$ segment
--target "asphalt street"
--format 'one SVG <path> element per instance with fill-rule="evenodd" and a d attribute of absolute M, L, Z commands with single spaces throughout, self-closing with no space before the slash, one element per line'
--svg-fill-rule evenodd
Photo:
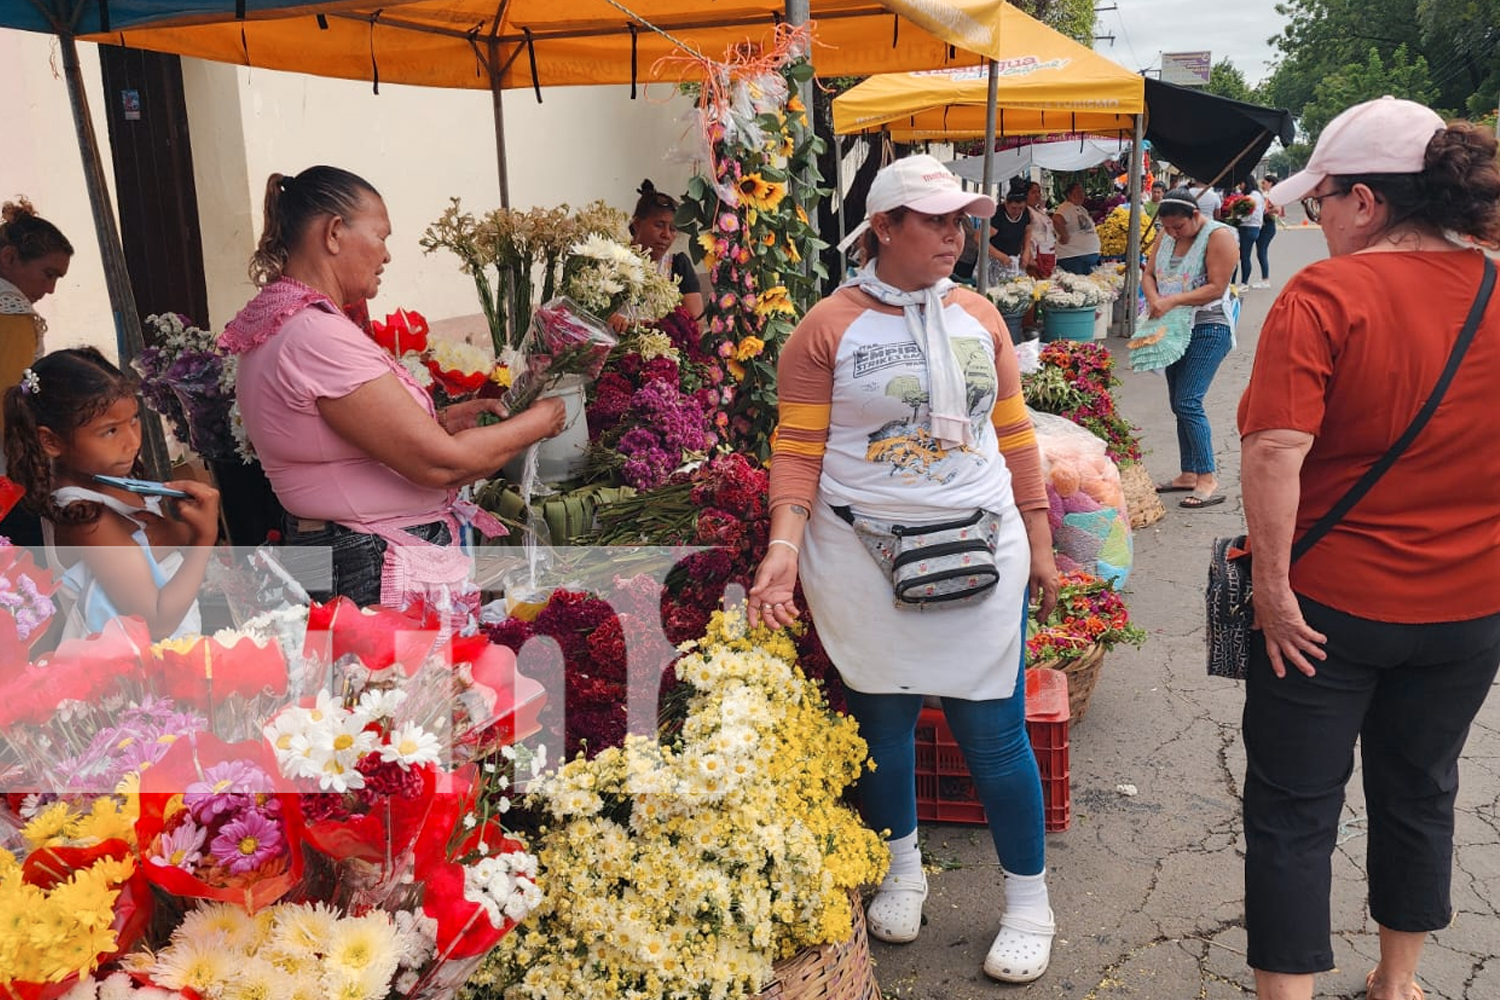
<path fill-rule="evenodd" d="M 921 832 L 931 887 L 919 940 L 899 947 L 872 942 L 877 976 L 887 998 L 966 1000 L 997 997 L 1166 1000 L 1234 1000 L 1255 994 L 1244 956 L 1242 840 L 1239 799 L 1244 764 L 1240 725 L 1242 685 L 1205 676 L 1202 597 L 1211 539 L 1243 530 L 1235 408 L 1249 375 L 1259 328 L 1282 283 L 1300 268 L 1327 255 L 1319 229 L 1294 227 L 1281 231 L 1272 245 L 1272 289 L 1247 292 L 1237 348 L 1225 361 L 1207 398 L 1225 504 L 1193 512 L 1169 503 L 1165 519 L 1134 534 L 1134 568 L 1127 587 L 1132 617 L 1151 634 L 1143 649 L 1117 648 L 1107 658 L 1086 719 L 1070 731 L 1072 828 L 1047 836 L 1051 892 L 1058 928 L 1051 969 L 1034 985 L 1008 986 L 988 980 L 980 970 L 1001 910 L 1000 874 L 987 829 L 976 826 L 923 824 Z M 1461 767 L 1455 860 L 1453 924 L 1430 939 L 1418 976 L 1429 1000 L 1497 1000 L 1500 996 L 1500 717 L 1500 696 L 1490 698 L 1473 729 Z M 1377 955 L 1376 929 L 1365 908 L 1363 802 L 1357 774 L 1351 781 L 1334 868 L 1333 912 L 1335 971 L 1319 977 L 1318 998 L 1363 999 L 1365 978 Z M 1131 373 L 1124 365 L 1124 341 L 1113 336 L 1106 342 L 1120 363 L 1118 400 L 1126 418 L 1140 427 L 1148 468 L 1156 481 L 1173 476 L 1178 466 L 1175 431 L 1162 378 Z"/>

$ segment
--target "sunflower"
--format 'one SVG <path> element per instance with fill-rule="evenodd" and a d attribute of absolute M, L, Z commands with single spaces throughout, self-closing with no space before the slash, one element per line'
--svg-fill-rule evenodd
<path fill-rule="evenodd" d="M 744 204 L 761 212 L 775 212 L 786 195 L 786 186 L 785 182 L 769 181 L 757 172 L 744 175 L 737 183 L 737 189 Z"/>
<path fill-rule="evenodd" d="M 763 291 L 759 296 L 754 309 L 756 315 L 762 317 L 778 313 L 795 316 L 796 312 L 796 307 L 789 297 L 787 288 L 783 285 L 777 285 Z"/>

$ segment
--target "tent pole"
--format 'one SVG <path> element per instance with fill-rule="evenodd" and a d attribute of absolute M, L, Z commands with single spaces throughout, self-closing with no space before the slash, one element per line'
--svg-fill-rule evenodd
<path fill-rule="evenodd" d="M 798 96 L 804 107 L 809 131 L 816 134 L 816 108 L 813 79 L 809 79 L 797 84 Z M 810 19 L 810 0 L 786 0 L 785 9 L 787 23 L 795 27 L 807 24 Z M 802 261 L 800 270 L 804 274 L 812 276 L 811 299 L 815 300 L 822 295 L 821 281 L 816 276 L 813 259 L 809 257 Z M 803 190 L 810 192 L 816 187 L 811 180 L 811 175 L 806 175 L 799 179 Z M 800 54 L 811 61 L 812 55 L 810 47 Z M 834 136 L 835 152 L 837 154 L 837 137 Z M 842 198 L 841 188 L 838 196 Z"/>
<path fill-rule="evenodd" d="M 987 63 L 988 89 L 986 111 L 985 145 L 983 155 L 982 193 L 989 197 L 994 183 L 994 150 L 996 135 L 996 116 L 998 97 L 997 61 L 991 58 Z M 989 256 L 989 220 L 983 220 L 978 238 L 976 258 L 976 289 L 981 296 L 988 290 Z"/>
<path fill-rule="evenodd" d="M 494 127 L 497 155 L 497 173 L 501 208 L 509 208 L 508 170 L 506 149 L 500 65 L 499 60 L 499 43 L 492 37 L 489 44 L 489 57 L 486 63 L 490 81 Z"/>
<path fill-rule="evenodd" d="M 836 209 L 838 232 L 839 261 L 840 269 L 838 274 L 835 278 L 836 282 L 842 282 L 848 270 L 848 254 L 843 245 L 847 234 L 847 225 L 845 215 L 845 198 L 846 192 L 844 180 L 843 163 L 844 152 L 842 146 L 841 138 L 836 133 L 833 137 Z"/>
<path fill-rule="evenodd" d="M 131 361 L 140 356 L 145 348 L 143 332 L 108 189 L 97 138 L 88 106 L 75 39 L 72 35 L 62 33 L 59 37 L 65 78 L 82 160 L 85 180 L 117 335 L 117 349 L 120 368 L 128 370 Z M 151 477 L 169 479 L 170 466 L 160 422 L 143 409 L 141 456 Z"/>
<path fill-rule="evenodd" d="M 1126 304 L 1125 315 L 1125 329 L 1127 337 L 1135 337 L 1137 312 L 1136 305 L 1141 278 L 1140 252 L 1142 235 L 1141 226 L 1142 204 L 1142 176 L 1144 164 L 1144 113 L 1137 113 L 1134 117 L 1134 138 L 1129 163 L 1129 187 L 1130 209 L 1127 243 L 1124 294 Z"/>

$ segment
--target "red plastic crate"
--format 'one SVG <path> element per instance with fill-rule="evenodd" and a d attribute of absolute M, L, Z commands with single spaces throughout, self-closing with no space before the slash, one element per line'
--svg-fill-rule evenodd
<path fill-rule="evenodd" d="M 1066 676 L 1060 671 L 1045 669 L 1026 669 L 1027 729 L 1040 771 L 1044 808 L 1044 827 L 1047 832 L 1065 831 L 1070 824 L 1069 717 Z M 984 824 L 986 819 L 962 755 L 941 709 L 924 708 L 919 718 L 916 734 L 916 774 L 918 820 L 958 823 Z"/>

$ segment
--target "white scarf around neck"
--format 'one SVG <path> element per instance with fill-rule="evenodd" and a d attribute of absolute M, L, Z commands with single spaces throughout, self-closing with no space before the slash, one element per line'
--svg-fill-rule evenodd
<path fill-rule="evenodd" d="M 910 292 L 900 290 L 878 278 L 873 260 L 857 271 L 842 287 L 856 287 L 881 303 L 902 309 L 908 331 L 924 356 L 928 372 L 931 433 L 943 448 L 968 446 L 974 443 L 974 432 L 968 411 L 967 388 L 963 371 L 953 352 L 945 324 L 943 298 L 955 283 L 946 277 L 926 288 Z"/>

